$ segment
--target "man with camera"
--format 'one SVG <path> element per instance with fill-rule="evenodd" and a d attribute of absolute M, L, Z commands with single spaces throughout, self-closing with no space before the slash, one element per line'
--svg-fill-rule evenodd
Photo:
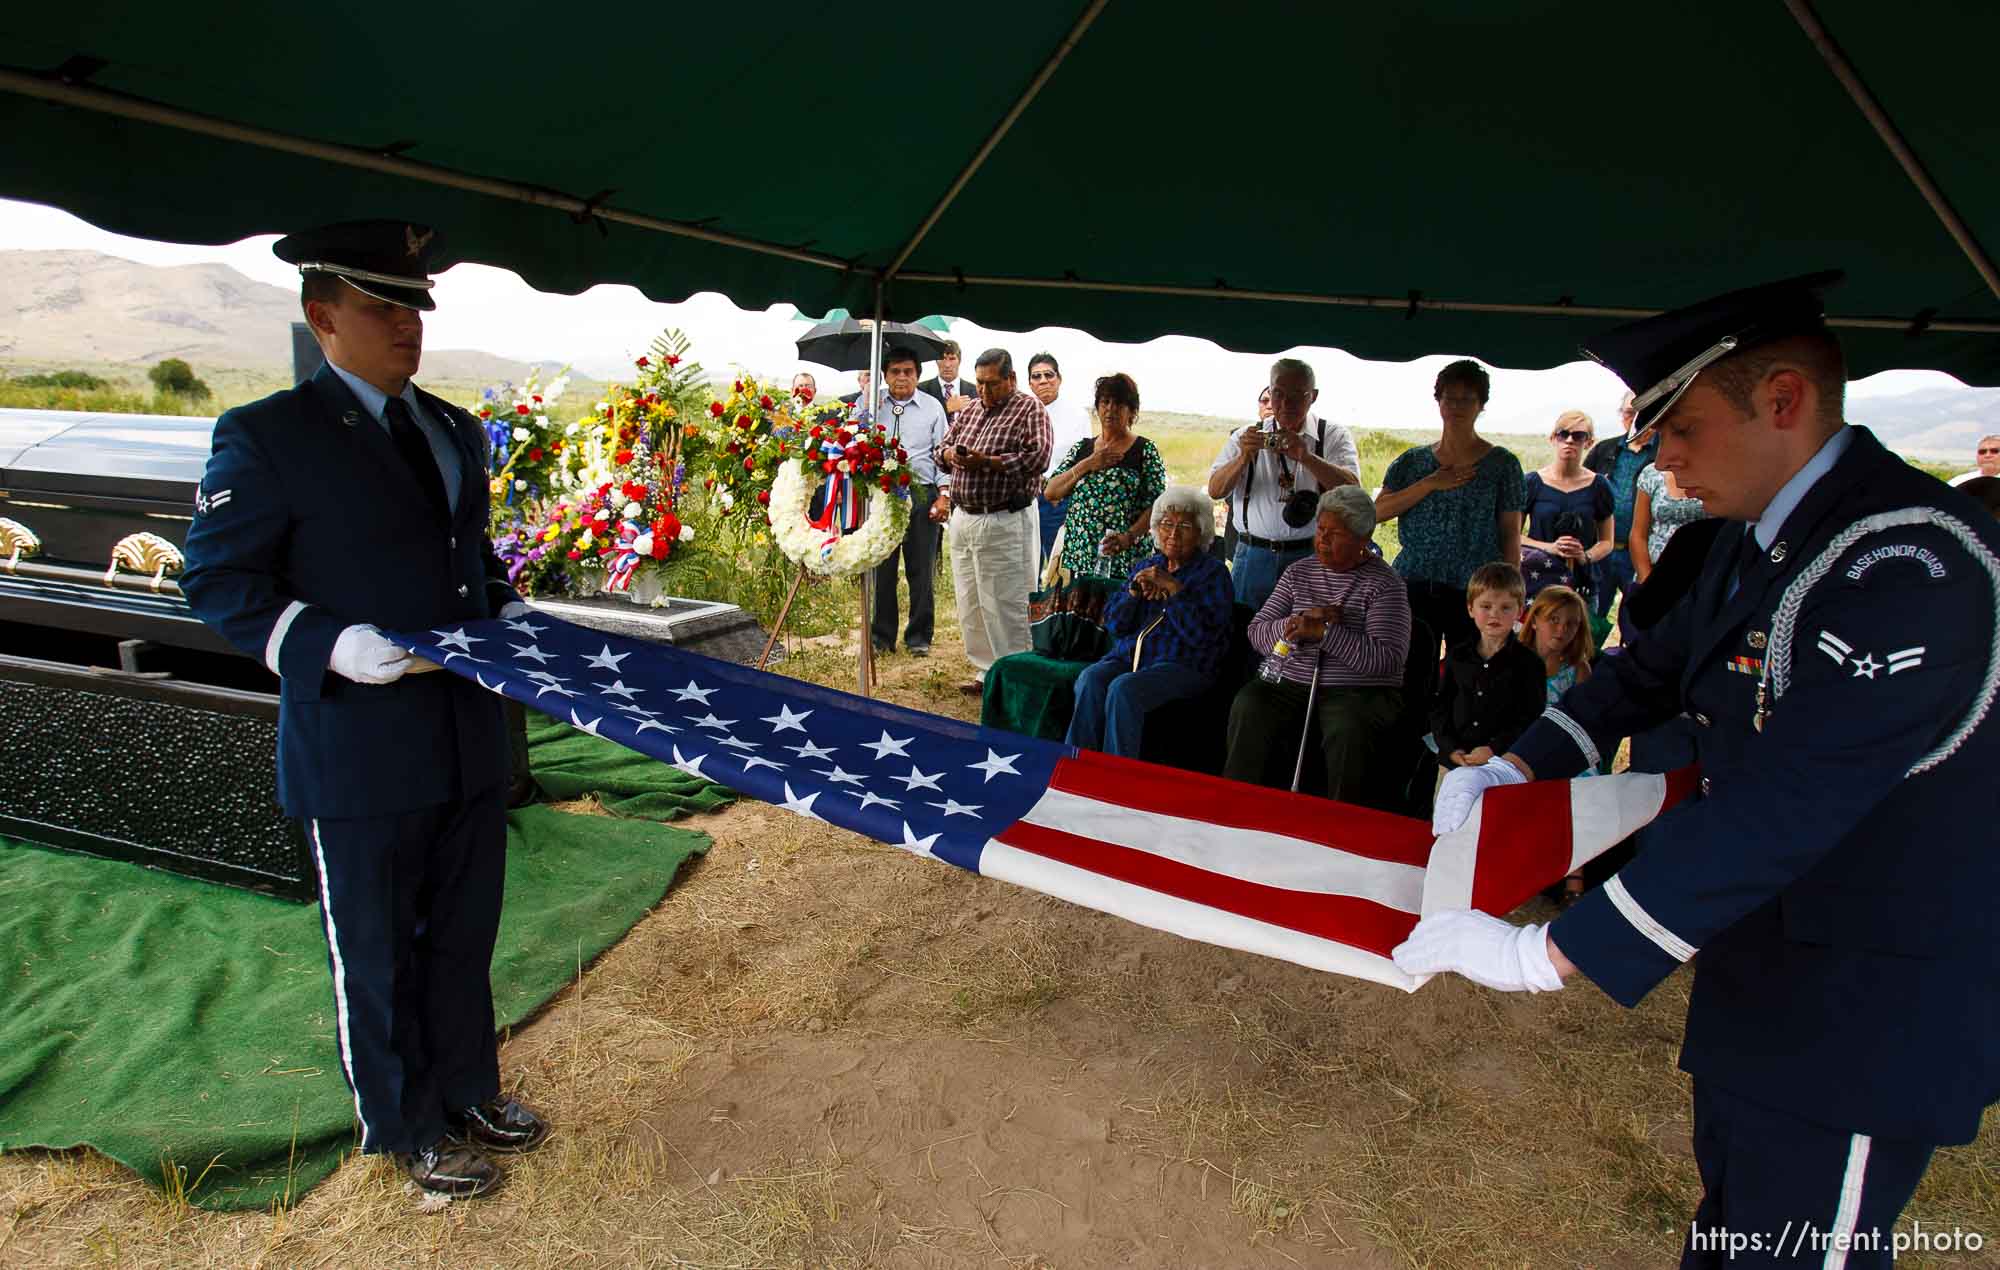
<path fill-rule="evenodd" d="M 1238 532 L 1231 572 L 1236 602 L 1256 609 L 1269 597 L 1283 568 L 1313 552 L 1313 530 L 1320 493 L 1336 487 L 1357 484 L 1360 465 L 1356 443 L 1349 428 L 1325 421 L 1310 411 L 1318 396 L 1313 368 L 1298 358 L 1281 358 L 1272 365 L 1269 383 L 1270 417 L 1230 435 L 1212 465 L 1207 489 L 1210 497 L 1229 501 L 1231 524 Z"/>

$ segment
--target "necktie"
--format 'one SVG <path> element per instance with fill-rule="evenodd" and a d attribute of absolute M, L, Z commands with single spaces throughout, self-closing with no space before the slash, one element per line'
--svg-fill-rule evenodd
<path fill-rule="evenodd" d="M 449 503 L 440 470 L 429 443 L 416 423 L 408 404 L 399 397 L 390 397 L 385 404 L 384 415 L 395 447 L 441 519 L 449 521 Z"/>
<path fill-rule="evenodd" d="M 1725 603 L 1734 598 L 1744 584 L 1763 567 L 1764 551 L 1758 541 L 1753 525 L 1746 525 L 1744 536 L 1740 545 L 1735 575 L 1726 593 Z"/>

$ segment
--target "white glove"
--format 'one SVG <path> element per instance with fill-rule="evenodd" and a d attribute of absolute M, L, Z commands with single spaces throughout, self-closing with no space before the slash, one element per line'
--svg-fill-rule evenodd
<path fill-rule="evenodd" d="M 1515 765 L 1503 758 L 1495 758 L 1479 766 L 1455 768 L 1445 775 L 1435 798 L 1432 825 L 1434 834 L 1440 835 L 1456 831 L 1468 820 L 1474 805 L 1486 790 L 1499 786 L 1526 783 L 1527 779 Z"/>
<path fill-rule="evenodd" d="M 533 611 L 530 605 L 521 601 L 511 601 L 504 605 L 497 614 L 498 618 L 504 620 L 513 620 L 527 616 Z"/>
<path fill-rule="evenodd" d="M 329 666 L 334 672 L 358 683 L 378 685 L 394 682 L 405 674 L 411 663 L 411 654 L 389 640 L 371 625 L 353 625 L 344 629 L 337 638 L 330 657 Z"/>
<path fill-rule="evenodd" d="M 1452 970 L 1479 984 L 1502 991 L 1552 991 L 1563 987 L 1547 951 L 1547 927 L 1533 924 L 1518 928 L 1500 919 L 1474 910 L 1453 910 L 1434 914 L 1419 921 L 1409 939 L 1391 951 L 1396 967 L 1411 975 L 1427 975 Z"/>

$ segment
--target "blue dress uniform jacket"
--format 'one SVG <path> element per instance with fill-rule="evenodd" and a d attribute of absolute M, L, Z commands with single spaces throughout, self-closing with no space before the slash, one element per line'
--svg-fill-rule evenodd
<path fill-rule="evenodd" d="M 1942 1145 L 1973 1140 L 1983 1108 L 2000 1097 L 2000 942 L 1992 938 L 1991 907 L 2000 887 L 2000 720 L 1991 719 L 2000 533 L 1984 509 L 1892 456 L 1864 429 L 1854 428 L 1846 451 L 1783 522 L 1769 550 L 1744 551 L 1748 528 L 1731 524 L 1716 537 L 1696 586 L 1668 615 L 1561 700 L 1513 748 L 1542 779 L 1571 776 L 1613 750 L 1618 740 L 1685 712 L 1695 726 L 1703 794 L 1652 824 L 1633 863 L 1555 922 L 1550 938 L 1582 971 L 1627 1006 L 1699 951 L 1680 1066 L 1698 1080 L 1840 1130 Z M 1790 584 L 1857 521 L 1883 513 L 1890 524 L 1842 546 L 1793 612 L 1795 637 L 1782 649 L 1775 619 Z M 1757 726 L 1765 661 L 1789 656 L 1790 684 Z M 1929 507 L 1958 523 L 1956 533 L 1896 511 Z"/>
<path fill-rule="evenodd" d="M 488 496 L 484 433 L 467 413 L 419 390 L 418 398 L 432 420 L 449 425 L 461 456 L 461 486 L 449 524 L 433 507 L 387 434 L 328 366 L 310 380 L 220 416 L 187 543 L 189 566 L 182 585 L 196 615 L 281 677 L 278 771 L 280 800 L 291 816 L 356 818 L 401 813 L 474 795 L 508 779 L 508 744 L 500 701 L 451 674 L 411 675 L 381 686 L 353 683 L 327 668 L 332 647 L 343 628 L 365 622 L 387 631 L 432 629 L 491 616 L 517 596 L 486 539 Z"/>

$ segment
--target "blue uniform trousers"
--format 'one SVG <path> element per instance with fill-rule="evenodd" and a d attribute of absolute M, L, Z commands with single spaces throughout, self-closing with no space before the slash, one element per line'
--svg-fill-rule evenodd
<path fill-rule="evenodd" d="M 362 1148 L 370 1152 L 409 1152 L 428 1148 L 446 1133 L 446 1114 L 487 1100 L 499 1092 L 490 967 L 501 912 L 506 838 L 503 784 L 473 798 L 396 815 L 307 821 L 306 830 L 320 873 L 323 922 L 333 976 L 336 1040 L 363 1132 Z"/>
<path fill-rule="evenodd" d="M 1843 1132 L 1773 1109 L 1697 1079 L 1693 1088 L 1693 1146 L 1705 1190 L 1684 1246 L 1682 1269 L 1843 1265 L 1849 1270 L 1891 1266 L 1894 1224 L 1921 1179 L 1934 1149 L 1931 1145 Z M 1844 1251 L 1845 1261 L 1828 1254 Z"/>
<path fill-rule="evenodd" d="M 1128 659 L 1108 658 L 1093 663 L 1078 678 L 1075 685 L 1075 710 L 1065 741 L 1073 746 L 1136 759 L 1140 758 L 1146 717 L 1151 711 L 1170 702 L 1195 696 L 1209 688 L 1212 677 L 1175 662 L 1160 662 L 1133 672 Z"/>

